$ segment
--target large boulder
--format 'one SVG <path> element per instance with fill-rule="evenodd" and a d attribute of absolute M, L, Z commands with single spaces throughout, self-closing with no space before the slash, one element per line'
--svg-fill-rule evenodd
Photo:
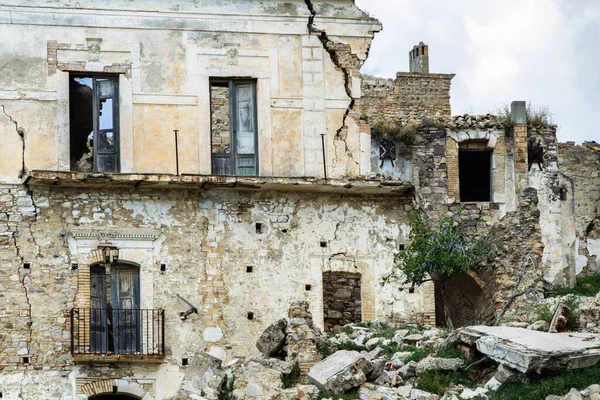
<path fill-rule="evenodd" d="M 281 319 L 270 325 L 261 335 L 256 344 L 259 351 L 266 356 L 270 357 L 279 355 L 286 343 L 286 333 L 287 323 L 286 319 Z"/>
<path fill-rule="evenodd" d="M 372 364 L 362 355 L 358 352 L 354 351 L 340 350 L 312 367 L 308 374 L 309 381 L 321 389 L 333 393 L 338 394 L 359 386 L 363 383 L 367 381 L 367 375 L 373 368 Z"/>

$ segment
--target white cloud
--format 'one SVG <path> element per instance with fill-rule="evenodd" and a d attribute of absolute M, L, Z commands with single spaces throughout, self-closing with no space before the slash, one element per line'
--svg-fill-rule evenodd
<path fill-rule="evenodd" d="M 428 43 L 430 51 L 430 72 L 456 72 L 451 93 L 453 114 L 468 112 L 485 113 L 496 110 L 499 105 L 515 100 L 525 100 L 550 109 L 559 128 L 559 140 L 600 140 L 600 129 L 596 127 L 595 113 L 600 104 L 600 52 L 598 48 L 600 41 L 600 0 L 505 0 L 499 1 L 457 0 L 450 2 L 443 0 L 356 0 L 357 5 L 370 11 L 383 22 L 384 30 L 376 36 L 369 59 L 363 68 L 363 72 L 379 76 L 393 77 L 396 71 L 406 71 L 408 67 L 408 51 L 420 41 Z"/>

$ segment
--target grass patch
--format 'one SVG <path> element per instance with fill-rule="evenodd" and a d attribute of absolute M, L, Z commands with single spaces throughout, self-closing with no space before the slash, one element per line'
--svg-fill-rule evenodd
<path fill-rule="evenodd" d="M 297 362 L 293 365 L 292 369 L 289 374 L 283 374 L 281 378 L 283 384 L 283 388 L 286 389 L 293 387 L 300 382 L 301 374 L 301 370 L 298 362 Z"/>
<path fill-rule="evenodd" d="M 400 351 L 401 351 L 401 346 L 397 343 L 393 341 L 386 345 L 382 344 L 379 345 L 379 346 L 387 358 L 391 358 L 394 354 Z"/>
<path fill-rule="evenodd" d="M 460 372 L 427 371 L 425 371 L 418 376 L 415 382 L 415 387 L 422 390 L 442 396 L 450 387 L 460 384 L 471 388 L 475 383 L 469 379 L 466 373 Z"/>
<path fill-rule="evenodd" d="M 544 376 L 535 374 L 529 377 L 529 383 L 518 382 L 501 386 L 499 390 L 492 396 L 491 400 L 543 400 L 549 395 L 564 395 L 573 387 L 579 390 L 584 389 L 600 380 L 600 364 L 585 369 L 560 373 L 547 374 Z"/>
<path fill-rule="evenodd" d="M 405 363 L 412 361 L 418 362 L 423 359 L 429 355 L 433 352 L 433 349 L 427 348 L 418 348 L 406 349 L 405 347 L 404 351 L 408 351 L 412 353 L 405 361 Z"/>
<path fill-rule="evenodd" d="M 344 341 L 337 345 L 337 350 L 341 350 L 358 351 L 358 352 L 363 351 L 368 349 L 365 346 L 356 344 L 355 342 L 351 341 Z"/>
<path fill-rule="evenodd" d="M 577 311 L 579 307 L 579 301 L 575 299 L 568 299 L 563 302 L 571 311 L 569 317 L 567 321 L 566 330 L 569 331 L 577 331 L 580 327 L 579 313 Z"/>
<path fill-rule="evenodd" d="M 576 278 L 576 283 L 574 287 L 555 286 L 552 291 L 553 296 L 563 296 L 569 294 L 574 294 L 579 296 L 592 297 L 596 296 L 597 293 L 600 292 L 600 274 L 584 277 L 580 277 Z"/>
<path fill-rule="evenodd" d="M 318 397 L 319 399 L 323 399 L 330 398 L 337 400 L 339 399 L 348 400 L 356 400 L 360 399 L 359 393 L 358 389 L 354 389 L 341 394 L 336 394 L 326 391 L 320 391 Z"/>
<path fill-rule="evenodd" d="M 448 348 L 444 349 L 440 349 L 435 353 L 434 357 L 445 358 L 458 359 L 467 360 L 467 358 L 465 355 L 455 348 Z"/>

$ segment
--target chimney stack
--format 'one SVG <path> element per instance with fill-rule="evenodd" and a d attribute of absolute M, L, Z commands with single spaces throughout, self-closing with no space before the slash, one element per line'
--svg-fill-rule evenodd
<path fill-rule="evenodd" d="M 428 46 L 422 42 L 418 43 L 420 44 L 414 46 L 412 50 L 409 53 L 409 72 L 414 73 L 429 73 L 429 65 L 428 50 Z"/>

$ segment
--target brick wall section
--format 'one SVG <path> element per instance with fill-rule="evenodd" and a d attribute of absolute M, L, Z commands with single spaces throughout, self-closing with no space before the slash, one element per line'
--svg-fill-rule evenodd
<path fill-rule="evenodd" d="M 420 121 L 423 117 L 451 116 L 450 97 L 450 85 L 454 74 L 430 74 L 398 72 L 395 79 L 378 78 L 366 75 L 362 75 L 362 92 L 360 112 L 362 117 L 367 117 L 370 122 L 380 117 L 389 118 L 412 118 Z"/>
<path fill-rule="evenodd" d="M 518 191 L 528 186 L 528 180 L 527 176 L 528 172 L 527 141 L 527 126 L 519 124 L 514 127 L 514 147 L 515 167 L 515 171 L 517 179 L 517 185 L 516 190 Z"/>

